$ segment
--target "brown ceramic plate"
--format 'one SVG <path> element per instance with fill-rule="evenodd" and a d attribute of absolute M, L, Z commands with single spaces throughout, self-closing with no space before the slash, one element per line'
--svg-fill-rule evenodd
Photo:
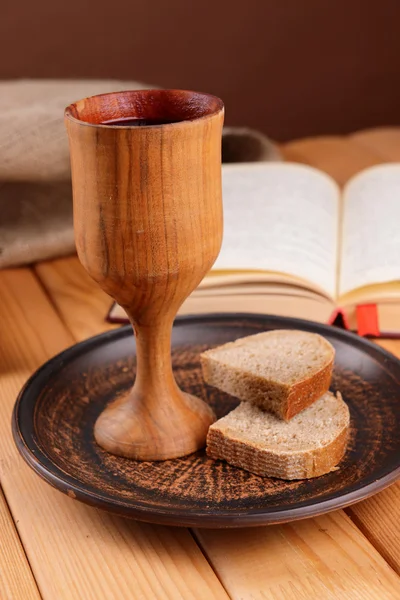
<path fill-rule="evenodd" d="M 400 361 L 374 344 L 354 335 L 335 328 L 295 319 L 253 315 L 214 315 L 180 318 L 175 323 L 173 333 L 173 358 L 177 380 L 184 390 L 208 400 L 220 417 L 236 405 L 236 400 L 205 385 L 199 368 L 199 353 L 206 349 L 246 335 L 277 328 L 295 328 L 323 334 L 337 349 L 332 389 L 341 391 L 351 410 L 351 435 L 348 450 L 338 470 L 320 478 L 290 482 L 256 476 L 218 461 L 209 460 L 203 451 L 184 458 L 161 462 L 138 462 L 112 456 L 96 445 L 93 435 L 93 425 L 98 415 L 116 392 L 125 390 L 133 384 L 136 345 L 129 326 L 98 336 L 72 347 L 46 363 L 28 381 L 17 400 L 13 417 L 14 438 L 22 455 L 30 466 L 45 480 L 71 497 L 103 509 L 144 521 L 185 526 L 208 527 L 238 527 L 290 521 L 319 514 L 351 504 L 381 490 L 400 476 Z"/>

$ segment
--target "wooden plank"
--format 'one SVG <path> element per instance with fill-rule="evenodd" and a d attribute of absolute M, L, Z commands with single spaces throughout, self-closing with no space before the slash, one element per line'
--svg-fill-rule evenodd
<path fill-rule="evenodd" d="M 187 530 L 146 525 L 108 515 L 72 500 L 50 487 L 29 469 L 19 456 L 12 440 L 10 428 L 11 412 L 17 393 L 31 372 L 52 355 L 72 343 L 73 339 L 53 309 L 34 275 L 26 269 L 0 272 L 0 403 L 0 474 L 4 492 L 17 524 L 19 533 L 44 600 L 73 600 L 174 599 L 228 598 L 225 591 L 190 534 Z"/>
<path fill-rule="evenodd" d="M 367 598 L 371 585 L 371 579 L 375 569 L 394 586 L 398 586 L 399 582 L 394 574 L 359 531 L 352 524 L 341 510 L 321 519 L 324 525 L 320 527 L 321 520 L 309 520 L 295 525 L 229 532 L 197 532 L 204 550 L 232 598 L 262 598 L 261 590 L 265 588 L 270 594 L 266 598 L 326 598 L 323 594 L 327 589 L 340 590 L 343 573 L 348 577 L 345 583 L 366 596 L 325 596 L 330 597 Z M 38 273 L 66 323 L 76 323 L 79 314 L 90 320 L 89 328 L 94 334 L 104 330 L 104 315 L 109 305 L 105 304 L 103 314 L 89 309 L 98 302 L 94 296 L 103 296 L 102 292 L 93 286 L 87 298 L 81 295 L 77 304 L 71 298 L 71 292 L 66 293 L 69 285 L 70 277 L 63 282 L 65 261 L 56 260 L 39 266 Z M 88 276 L 76 265 L 81 284 Z M 268 587 L 267 577 L 259 573 L 273 573 L 273 583 Z M 338 556 L 334 568 L 328 569 L 331 555 Z M 319 595 L 309 596 L 310 585 L 318 591 Z M 311 549 L 318 557 L 317 563 L 309 558 Z M 394 598 L 389 593 L 385 596 L 383 592 L 380 598 Z M 358 547 L 358 554 L 353 557 L 353 549 Z M 338 554 L 338 550 L 342 545 L 346 550 Z M 285 590 L 286 596 L 278 593 L 280 589 Z M 315 563 L 319 570 L 313 575 Z M 352 548 L 347 553 L 347 546 L 350 542 Z M 295 583 L 292 582 L 292 573 L 295 573 Z M 396 588 L 400 599 L 400 587 Z M 304 564 L 307 568 L 303 578 Z M 75 314 L 73 321 L 69 315 Z M 243 569 L 239 564 L 243 561 Z M 290 555 L 290 560 L 285 558 Z"/>
<path fill-rule="evenodd" d="M 350 138 L 335 136 L 319 137 L 307 138 L 287 143 L 280 146 L 282 152 L 285 160 L 290 161 L 305 163 L 320 169 L 333 177 L 340 185 L 344 185 L 350 178 L 361 170 L 374 165 L 379 164 L 383 161 L 382 157 L 371 149 L 352 142 Z"/>
<path fill-rule="evenodd" d="M 0 596 L 1 600 L 40 600 L 41 597 L 21 543 L 3 493 L 0 491 Z"/>
<path fill-rule="evenodd" d="M 332 514 L 287 525 L 235 531 L 196 530 L 196 535 L 219 577 L 233 600 L 290 600 L 329 600 L 333 599 L 350 600 L 393 600 L 400 597 L 400 580 L 344 513 L 340 511 Z"/>
<path fill-rule="evenodd" d="M 350 515 L 354 522 L 380 553 L 389 565 L 400 575 L 400 546 L 399 542 L 400 536 L 400 484 L 396 483 L 379 494 L 348 508 L 346 512 Z"/>
<path fill-rule="evenodd" d="M 385 559 L 398 574 L 400 573 L 400 481 L 380 493 L 364 501 L 349 507 L 346 512 L 348 513 L 365 535 L 379 551 Z M 394 354 L 400 358 L 400 340 L 377 340 L 378 344 Z"/>
<path fill-rule="evenodd" d="M 352 142 L 357 144 L 380 156 L 383 162 L 395 162 L 400 161 L 400 127 L 382 127 L 361 131 L 351 135 L 349 138 Z"/>
<path fill-rule="evenodd" d="M 101 331 L 117 327 L 106 323 L 105 317 L 112 304 L 112 300 L 88 275 L 80 263 L 77 256 L 72 256 L 44 262 L 35 265 L 34 269 L 46 291 L 50 297 L 60 315 L 75 339 L 84 339 L 99 333 L 99 323 L 103 324 Z M 77 306 L 80 310 L 71 310 L 71 306 Z"/>

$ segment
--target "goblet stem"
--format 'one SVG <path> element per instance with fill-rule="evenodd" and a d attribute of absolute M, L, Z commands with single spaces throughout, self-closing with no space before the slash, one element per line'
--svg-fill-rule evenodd
<path fill-rule="evenodd" d="M 95 437 L 98 444 L 108 451 L 122 456 L 143 460 L 160 460 L 182 456 L 195 451 L 203 447 L 209 426 L 214 422 L 215 416 L 211 408 L 200 399 L 180 390 L 174 378 L 171 363 L 171 320 L 147 326 L 134 324 L 137 354 L 137 372 L 135 382 L 131 391 L 108 406 L 98 419 L 95 426 Z"/>
<path fill-rule="evenodd" d="M 143 325 L 139 325 L 132 322 L 136 340 L 136 376 L 134 388 L 137 393 L 140 394 L 151 389 L 158 390 L 162 387 L 167 387 L 176 386 L 175 380 L 172 369 L 171 356 L 171 337 L 172 323 L 169 319 L 149 326 Z"/>

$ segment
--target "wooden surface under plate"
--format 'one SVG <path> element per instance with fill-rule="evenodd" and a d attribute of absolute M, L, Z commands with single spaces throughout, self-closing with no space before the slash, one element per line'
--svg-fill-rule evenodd
<path fill-rule="evenodd" d="M 46 262 L 32 267 L 0 272 L 0 477 L 5 499 L 0 508 L 0 600 L 72 600 L 202 600 L 207 599 L 229 600 L 400 600 L 400 482 L 366 500 L 329 514 L 287 524 L 236 530 L 192 530 L 152 525 L 110 515 L 75 501 L 46 484 L 24 463 L 13 443 L 10 424 L 16 396 L 28 377 L 45 361 L 75 342 L 113 328 L 103 320 L 111 301 L 86 274 L 75 256 Z M 382 128 L 346 136 L 333 136 L 293 141 L 280 147 L 285 158 L 317 166 L 330 174 L 341 184 L 364 167 L 384 161 L 400 161 L 400 128 Z M 400 357 L 400 340 L 378 340 L 378 344 Z"/>

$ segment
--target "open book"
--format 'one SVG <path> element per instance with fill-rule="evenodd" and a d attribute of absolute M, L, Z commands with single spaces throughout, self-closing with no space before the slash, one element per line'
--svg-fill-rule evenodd
<path fill-rule="evenodd" d="M 344 325 L 363 334 L 400 334 L 400 164 L 392 163 L 366 169 L 351 179 L 342 192 L 333 179 L 315 168 L 294 163 L 229 164 L 223 167 L 224 235 L 221 252 L 212 270 L 182 306 L 179 314 L 194 314 L 216 312 L 256 312 L 298 317 L 330 323 L 338 313 L 342 315 Z M 109 320 L 124 321 L 127 315 L 115 304 L 109 315 Z"/>

